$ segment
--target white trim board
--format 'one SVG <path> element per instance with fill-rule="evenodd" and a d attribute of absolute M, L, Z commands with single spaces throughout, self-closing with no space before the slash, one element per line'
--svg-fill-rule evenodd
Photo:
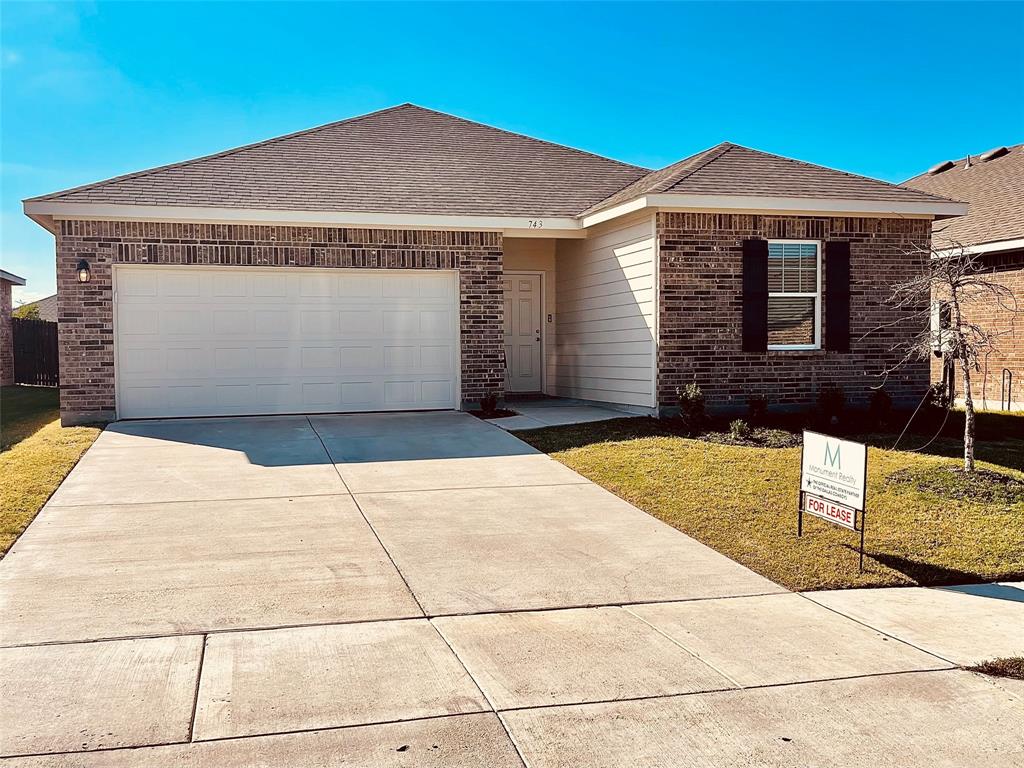
<path fill-rule="evenodd" d="M 664 193 L 647 195 L 632 201 L 582 217 L 582 226 L 587 227 L 645 208 L 675 211 L 756 213 L 798 215 L 849 215 L 889 217 L 930 218 L 937 216 L 959 216 L 967 213 L 968 204 L 950 201 L 920 202 L 870 201 L 850 199 L 839 199 L 734 195 L 700 195 Z"/>
<path fill-rule="evenodd" d="M 25 214 L 53 233 L 56 219 L 95 220 L 164 221 L 199 223 L 214 223 L 298 226 L 341 226 L 357 228 L 371 228 L 491 231 L 500 231 L 517 236 L 550 237 L 584 237 L 578 220 L 572 217 L 418 214 L 329 211 L 271 210 L 236 208 L 85 203 L 52 201 L 26 201 L 23 205 Z"/>

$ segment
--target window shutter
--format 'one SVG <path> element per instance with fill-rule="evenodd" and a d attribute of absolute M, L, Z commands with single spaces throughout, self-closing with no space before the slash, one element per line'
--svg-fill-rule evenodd
<path fill-rule="evenodd" d="M 828 241 L 825 250 L 825 285 L 826 289 L 824 298 L 825 320 L 825 349 L 840 352 L 850 352 L 850 242 L 840 241 Z"/>
<path fill-rule="evenodd" d="M 768 242 L 764 240 L 743 240 L 743 312 L 742 335 L 743 352 L 765 352 L 767 348 L 768 334 Z"/>

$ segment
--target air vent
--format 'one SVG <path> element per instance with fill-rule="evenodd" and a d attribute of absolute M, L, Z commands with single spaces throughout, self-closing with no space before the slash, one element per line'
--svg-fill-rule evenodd
<path fill-rule="evenodd" d="M 927 172 L 928 175 L 935 175 L 954 167 L 955 164 L 951 161 L 948 160 L 931 167 Z"/>
<path fill-rule="evenodd" d="M 979 160 L 982 162 L 987 162 L 1002 156 L 1008 153 L 1009 149 L 1004 146 L 999 146 L 1001 147 L 994 148 L 980 155 Z"/>

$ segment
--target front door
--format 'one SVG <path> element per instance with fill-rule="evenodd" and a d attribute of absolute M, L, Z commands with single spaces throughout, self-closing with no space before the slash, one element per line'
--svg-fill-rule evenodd
<path fill-rule="evenodd" d="M 504 295 L 504 342 L 506 357 L 506 373 L 505 388 L 507 392 L 541 392 L 541 376 L 542 354 L 541 331 L 542 306 L 541 301 L 541 274 L 506 274 L 503 279 Z"/>

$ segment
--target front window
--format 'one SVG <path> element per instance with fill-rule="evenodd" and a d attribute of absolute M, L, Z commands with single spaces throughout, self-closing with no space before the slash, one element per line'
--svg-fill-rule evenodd
<path fill-rule="evenodd" d="M 820 243 L 816 241 L 770 240 L 768 246 L 768 348 L 779 350 L 820 349 L 820 306 L 821 300 L 820 277 Z"/>

